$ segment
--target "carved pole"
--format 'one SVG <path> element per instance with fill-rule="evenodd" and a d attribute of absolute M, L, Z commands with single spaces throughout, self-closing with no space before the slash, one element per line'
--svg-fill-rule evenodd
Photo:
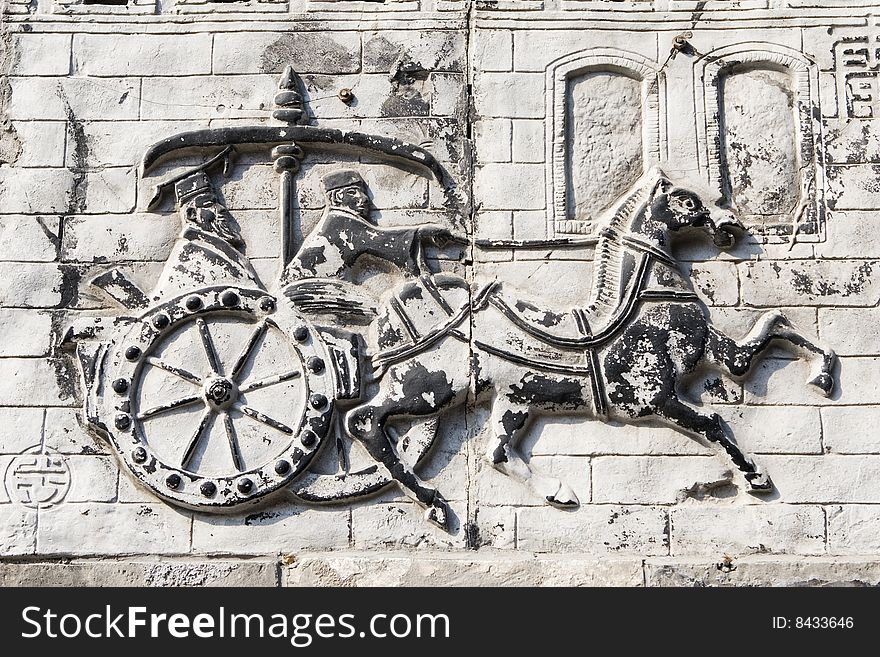
<path fill-rule="evenodd" d="M 295 175 L 299 172 L 304 154 L 303 150 L 295 141 L 289 144 L 279 145 L 272 149 L 271 155 L 274 162 L 274 170 L 280 174 L 279 189 L 279 204 L 282 245 L 281 250 L 281 275 L 293 256 L 294 222 L 296 195 Z M 286 66 L 279 83 L 279 90 L 274 99 L 277 109 L 273 111 L 273 117 L 292 125 L 304 125 L 307 121 L 298 77 L 291 66 Z"/>

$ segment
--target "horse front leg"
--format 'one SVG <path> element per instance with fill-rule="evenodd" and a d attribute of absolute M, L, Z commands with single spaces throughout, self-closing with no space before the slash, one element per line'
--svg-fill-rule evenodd
<path fill-rule="evenodd" d="M 837 358 L 833 350 L 814 343 L 793 326 L 785 316 L 777 309 L 763 314 L 742 341 L 736 341 L 710 326 L 706 349 L 707 358 L 735 377 L 743 377 L 749 372 L 756 357 L 771 345 L 774 340 L 785 343 L 789 350 L 812 361 L 814 367 L 807 384 L 814 387 L 825 396 L 831 396 L 835 384 L 833 370 Z"/>

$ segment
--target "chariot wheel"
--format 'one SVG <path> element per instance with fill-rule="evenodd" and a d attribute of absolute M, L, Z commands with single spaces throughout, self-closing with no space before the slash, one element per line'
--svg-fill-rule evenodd
<path fill-rule="evenodd" d="M 139 481 L 163 499 L 193 509 L 222 511 L 258 500 L 286 486 L 305 469 L 321 445 L 330 425 L 335 395 L 334 372 L 326 345 L 315 330 L 292 307 L 277 307 L 275 299 L 262 291 L 227 287 L 213 287 L 172 299 L 150 309 L 108 346 L 101 367 L 101 419 L 118 456 Z"/>

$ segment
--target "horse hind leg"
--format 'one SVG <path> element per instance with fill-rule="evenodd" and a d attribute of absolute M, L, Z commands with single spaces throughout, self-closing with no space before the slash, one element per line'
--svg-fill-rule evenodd
<path fill-rule="evenodd" d="M 400 414 L 400 405 L 394 398 L 381 396 L 371 402 L 353 409 L 346 416 L 346 429 L 353 438 L 361 442 L 373 458 L 382 463 L 408 496 L 425 509 L 425 516 L 428 521 L 444 530 L 448 530 L 449 522 L 449 506 L 441 493 L 418 477 L 410 466 L 401 460 L 386 431 L 386 424 L 391 415 Z"/>
<path fill-rule="evenodd" d="M 711 442 L 721 444 L 733 462 L 743 474 L 752 492 L 771 492 L 774 487 L 768 475 L 761 470 L 752 458 L 741 450 L 727 433 L 722 419 L 718 414 L 704 415 L 684 403 L 676 397 L 671 397 L 657 412 L 658 417 L 670 425 L 686 434 L 696 437 L 701 437 Z"/>
<path fill-rule="evenodd" d="M 771 342 L 775 340 L 786 343 L 790 350 L 812 361 L 813 367 L 808 384 L 825 396 L 831 396 L 835 384 L 833 371 L 837 358 L 833 350 L 814 343 L 793 326 L 783 314 L 778 311 L 770 311 L 761 316 L 747 335 L 740 341 L 733 340 L 710 325 L 706 351 L 707 358 L 735 377 L 745 376 L 750 370 L 756 357 L 770 346 Z"/>
<path fill-rule="evenodd" d="M 497 397 L 492 406 L 490 439 L 485 456 L 494 468 L 527 486 L 550 505 L 562 508 L 572 508 L 579 505 L 579 500 L 571 487 L 559 479 L 545 475 L 534 470 L 521 456 L 515 445 L 530 423 L 531 416 L 529 407 L 524 405 L 509 405 Z"/>

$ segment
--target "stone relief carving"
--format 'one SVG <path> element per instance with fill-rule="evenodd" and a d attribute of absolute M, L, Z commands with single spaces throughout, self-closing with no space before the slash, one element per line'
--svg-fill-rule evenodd
<path fill-rule="evenodd" d="M 707 233 L 719 247 L 730 247 L 741 225 L 732 215 L 708 209 L 699 195 L 675 185 L 656 167 L 644 175 L 612 210 L 597 242 L 590 303 L 582 309 L 539 308 L 510 296 L 501 284 L 492 283 L 474 292 L 470 307 L 472 344 L 456 331 L 459 322 L 451 304 L 445 304 L 449 319 L 428 331 L 395 332 L 407 351 L 395 346 L 374 356 L 373 361 L 388 365 L 377 396 L 348 414 L 347 427 L 428 510 L 428 517 L 441 525 L 447 506 L 439 493 L 397 458 L 383 426 L 395 415 L 433 415 L 465 401 L 469 394 L 492 405 L 492 437 L 485 454 L 495 468 L 525 484 L 550 504 L 563 507 L 579 504 L 569 484 L 533 470 L 515 447 L 536 414 L 575 414 L 623 423 L 656 419 L 691 437 L 720 445 L 744 475 L 753 491 L 772 490 L 772 482 L 751 457 L 739 450 L 718 414 L 705 413 L 682 400 L 677 393 L 678 381 L 703 363 L 735 377 L 746 377 L 756 356 L 775 340 L 811 359 L 815 368 L 809 383 L 826 396 L 832 392 L 835 355 L 830 349 L 814 344 L 777 311 L 766 312 L 742 341 L 733 340 L 711 326 L 671 252 L 674 235 L 694 229 Z M 410 314 L 395 311 L 403 324 L 412 322 Z"/>
<path fill-rule="evenodd" d="M 115 269 L 93 280 L 125 309 L 120 317 L 95 319 L 69 328 L 65 339 L 76 346 L 84 383 L 84 420 L 88 428 L 109 442 L 130 475 L 165 501 L 204 511 L 238 510 L 283 489 L 308 502 L 339 502 L 371 494 L 394 482 L 424 508 L 428 520 L 446 529 L 451 513 L 441 492 L 418 476 L 416 468 L 437 438 L 438 417 L 463 404 L 491 404 L 491 436 L 485 455 L 494 467 L 529 487 L 549 504 L 563 508 L 579 504 L 570 485 L 531 466 L 517 446 L 538 414 L 565 415 L 628 423 L 655 420 L 725 450 L 755 493 L 772 489 L 769 475 L 737 446 L 721 417 L 681 399 L 676 384 L 702 364 L 741 379 L 770 342 L 782 344 L 815 364 L 809 383 L 826 396 L 833 390 L 834 351 L 811 341 L 777 311 L 766 312 L 742 341 L 715 330 L 673 255 L 672 244 L 678 234 L 701 233 L 721 248 L 730 247 L 744 228 L 733 212 L 714 205 L 717 196 L 671 180 L 655 164 L 656 142 L 642 141 L 642 169 L 624 174 L 627 187 L 589 218 L 587 235 L 525 242 L 472 241 L 474 249 L 595 245 L 591 298 L 585 307 L 541 307 L 521 300 L 520 291 L 500 281 L 476 283 L 456 273 L 437 271 L 426 256 L 426 248 L 471 240 L 451 223 L 381 226 L 372 220 L 370 188 L 356 166 L 339 165 L 321 178 L 326 205 L 318 224 L 297 246 L 293 237 L 297 175 L 311 153 L 361 153 L 437 179 L 449 190 L 450 178 L 427 150 L 394 138 L 310 126 L 299 80 L 289 67 L 282 77 L 273 116 L 285 124 L 206 129 L 174 135 L 152 146 L 143 157 L 142 176 L 178 157 L 204 151 L 207 159 L 158 185 L 149 206 L 155 208 L 171 190 L 183 229 L 153 290 L 145 292 Z M 276 284 L 264 285 L 249 260 L 238 228 L 211 176 L 217 168 L 228 172 L 237 150 L 247 147 L 268 150 L 279 178 L 282 268 Z M 637 78 L 640 100 L 651 97 L 651 83 L 626 71 L 618 81 L 576 58 L 561 72 L 563 105 L 589 93 L 588 79 L 615 86 Z M 398 275 L 394 289 L 375 291 L 362 285 L 357 271 L 366 262 L 391 267 Z M 366 464 L 351 461 L 351 441 L 364 447 L 370 458 Z M 323 473 L 313 466 L 329 452 L 339 471 Z M 579 76 L 572 93 L 569 73 Z"/>

